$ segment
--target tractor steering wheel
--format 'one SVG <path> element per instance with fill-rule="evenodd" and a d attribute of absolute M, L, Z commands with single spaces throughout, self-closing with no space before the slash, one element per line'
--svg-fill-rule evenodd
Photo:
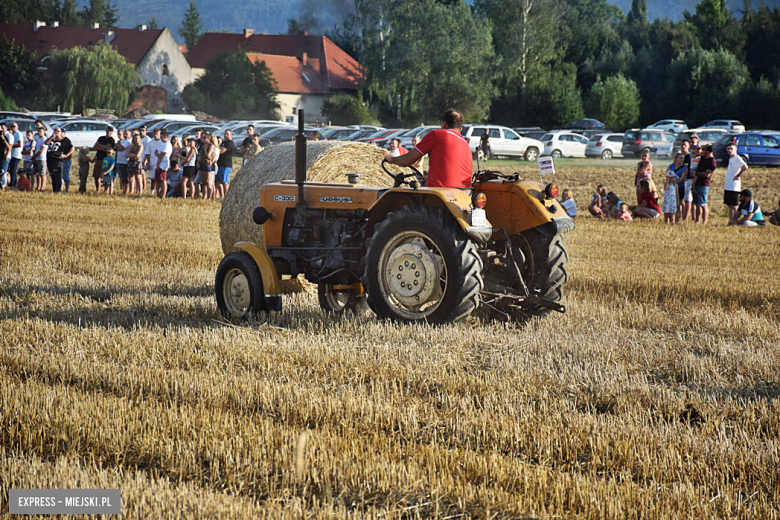
<path fill-rule="evenodd" d="M 387 169 L 385 164 L 387 161 L 386 157 L 382 159 L 381 164 L 383 169 L 394 181 L 394 187 L 399 187 L 405 184 L 411 186 L 410 182 L 405 179 L 412 177 L 423 176 L 417 169 L 412 166 L 407 166 L 414 172 L 406 174 L 402 173 L 394 174 Z"/>

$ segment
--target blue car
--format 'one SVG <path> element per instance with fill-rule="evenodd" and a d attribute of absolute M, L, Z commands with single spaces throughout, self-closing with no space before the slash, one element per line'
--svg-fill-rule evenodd
<path fill-rule="evenodd" d="M 747 133 L 729 134 L 719 139 L 713 146 L 713 154 L 717 161 L 719 166 L 726 166 L 728 163 L 728 155 L 726 148 L 728 144 L 733 143 L 737 144 L 737 154 L 743 158 L 748 165 L 780 165 L 780 134 L 745 132 Z"/>

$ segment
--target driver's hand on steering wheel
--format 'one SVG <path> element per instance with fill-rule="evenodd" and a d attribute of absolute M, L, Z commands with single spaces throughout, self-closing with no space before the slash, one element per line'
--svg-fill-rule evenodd
<path fill-rule="evenodd" d="M 394 156 L 390 153 L 389 153 L 385 156 L 385 160 L 389 163 L 394 164 L 394 162 L 395 156 Z"/>

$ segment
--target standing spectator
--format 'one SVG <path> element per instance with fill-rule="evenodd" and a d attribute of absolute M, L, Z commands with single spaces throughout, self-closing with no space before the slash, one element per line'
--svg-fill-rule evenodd
<path fill-rule="evenodd" d="M 215 161 L 215 146 L 212 144 L 210 132 L 203 132 L 201 135 L 201 145 L 198 157 L 198 167 L 200 179 L 202 187 L 203 199 L 208 200 L 211 195 L 210 188 L 212 184 L 212 167 Z"/>
<path fill-rule="evenodd" d="M 131 143 L 131 131 L 119 129 L 117 134 L 118 140 L 115 147 L 117 151 L 116 158 L 116 171 L 120 181 L 122 193 L 125 195 L 128 193 L 130 184 L 127 169 L 127 153 Z"/>
<path fill-rule="evenodd" d="M 111 125 L 106 128 L 106 135 L 99 138 L 93 146 L 93 149 L 97 151 L 95 158 L 95 164 L 93 172 L 93 176 L 96 189 L 99 193 L 100 181 L 103 176 L 102 164 L 103 160 L 106 156 L 109 149 L 113 150 L 116 143 L 114 136 L 114 129 Z"/>
<path fill-rule="evenodd" d="M 232 133 L 229 129 L 224 131 L 224 139 L 220 148 L 220 155 L 217 161 L 218 171 L 215 179 L 216 185 L 217 197 L 224 198 L 228 188 L 229 177 L 232 170 L 232 163 L 235 150 L 235 145 L 232 140 Z"/>
<path fill-rule="evenodd" d="M 23 171 L 27 174 L 28 180 L 34 175 L 33 156 L 35 149 L 34 132 L 30 130 L 26 132 L 26 140 L 23 145 L 22 149 L 23 165 Z"/>
<path fill-rule="evenodd" d="M 141 159 L 142 174 L 139 187 L 140 189 L 139 195 L 145 193 L 146 187 L 146 181 L 147 177 L 146 172 L 149 167 L 149 145 L 153 138 L 147 135 L 147 129 L 145 125 L 140 127 L 139 132 L 144 155 Z"/>
<path fill-rule="evenodd" d="M 752 198 L 752 192 L 748 189 L 740 191 L 739 198 L 740 203 L 738 208 L 739 216 L 729 220 L 729 225 L 738 225 L 750 227 L 760 226 L 763 227 L 765 222 L 762 212 L 758 204 Z"/>
<path fill-rule="evenodd" d="M 641 191 L 640 185 L 641 181 L 651 178 L 653 166 L 649 159 L 649 152 L 646 151 L 641 154 L 641 161 L 637 165 L 635 180 L 635 184 L 637 193 L 637 202 L 640 203 L 639 199 Z"/>
<path fill-rule="evenodd" d="M 665 223 L 674 224 L 679 207 L 677 199 L 679 182 L 683 182 L 681 175 L 684 174 L 687 167 L 684 163 L 684 154 L 679 153 L 675 156 L 675 160 L 667 169 L 664 181 L 664 196 L 663 205 L 664 219 Z"/>
<path fill-rule="evenodd" d="M 569 189 L 564 189 L 562 193 L 562 200 L 560 204 L 563 208 L 569 217 L 575 218 L 577 214 L 576 204 L 572 197 L 572 191 Z"/>
<path fill-rule="evenodd" d="M 592 200 L 588 207 L 588 210 L 590 214 L 598 218 L 602 219 L 606 218 L 605 211 L 605 207 L 607 203 L 606 198 L 606 191 L 603 185 L 599 184 L 595 192 L 593 193 Z"/>
<path fill-rule="evenodd" d="M 35 137 L 35 151 L 33 155 L 33 159 L 35 164 L 36 178 L 36 191 L 45 191 L 46 183 L 46 174 L 47 168 L 46 161 L 48 148 L 46 144 L 45 129 L 43 126 L 37 126 L 37 134 Z"/>
<path fill-rule="evenodd" d="M 408 150 L 400 146 L 400 139 L 396 138 L 391 138 L 389 145 L 389 150 L 391 154 L 395 157 L 408 153 Z"/>
<path fill-rule="evenodd" d="M 145 171 L 143 167 L 144 155 L 144 149 L 140 133 L 132 134 L 131 142 L 126 154 L 127 160 L 126 168 L 129 182 L 129 193 L 141 195 L 144 193 L 143 188 L 143 180 L 145 177 Z"/>
<path fill-rule="evenodd" d="M 8 127 L 13 138 L 11 153 L 11 158 L 9 162 L 10 184 L 12 186 L 16 186 L 17 180 L 17 174 L 19 166 L 22 161 L 22 157 L 23 137 L 16 122 L 12 121 Z"/>
<path fill-rule="evenodd" d="M 254 134 L 254 126 L 250 124 L 247 128 L 247 137 L 243 141 L 241 146 L 239 149 L 239 154 L 243 156 L 247 153 L 248 149 L 252 146 L 252 142 Z"/>
<path fill-rule="evenodd" d="M 108 148 L 105 152 L 106 156 L 102 160 L 101 166 L 102 176 L 102 184 L 104 188 L 104 192 L 110 195 L 113 195 L 115 178 L 115 161 L 113 157 L 113 148 Z"/>
<path fill-rule="evenodd" d="M 13 135 L 9 132 L 5 123 L 0 123 L 0 175 L 2 175 L 5 181 L 5 175 L 9 168 L 9 166 L 13 144 Z M 10 173 L 8 177 L 10 180 Z M 6 184 L 9 182 L 7 179 Z"/>
<path fill-rule="evenodd" d="M 707 145 L 701 148 L 701 157 L 696 169 L 693 187 L 694 218 L 696 223 L 706 225 L 709 217 L 708 198 L 711 177 L 717 166 L 716 161 L 712 154 L 712 145 Z"/>
<path fill-rule="evenodd" d="M 692 196 L 691 188 L 693 183 L 692 164 L 693 159 L 690 150 L 690 144 L 688 140 L 684 140 L 681 144 L 681 152 L 684 156 L 684 160 L 685 170 L 681 176 L 683 180 L 678 186 L 678 210 L 677 221 L 685 221 L 689 220 L 691 216 Z"/>
<path fill-rule="evenodd" d="M 212 135 L 211 138 L 212 144 L 215 146 L 214 151 L 214 163 L 212 167 L 212 182 L 210 187 L 211 189 L 209 200 L 214 200 L 216 197 L 216 190 L 214 182 L 218 168 L 217 162 L 218 162 L 221 155 L 221 146 L 223 141 L 222 137 Z"/>
<path fill-rule="evenodd" d="M 148 143 L 145 147 L 146 160 L 147 172 L 148 170 L 147 178 L 151 186 L 150 190 L 152 195 L 154 194 L 156 185 L 155 180 L 157 165 L 157 156 L 155 153 L 161 142 L 160 137 L 160 128 L 153 129 L 154 138 L 148 142 Z"/>
<path fill-rule="evenodd" d="M 315 141 L 319 141 L 321 138 L 321 134 L 317 130 L 313 131 L 309 134 L 309 140 Z"/>
<path fill-rule="evenodd" d="M 75 152 L 75 148 L 71 143 L 70 150 L 62 155 L 62 179 L 64 186 L 64 192 L 67 193 L 69 192 L 69 188 L 71 181 L 70 175 L 70 171 L 72 164 L 72 158 Z M 67 138 L 66 131 L 61 128 L 60 130 L 62 138 Z"/>
<path fill-rule="evenodd" d="M 66 137 L 64 137 L 60 128 L 55 128 L 52 135 L 45 142 L 48 146 L 47 161 L 48 169 L 51 176 L 53 193 L 58 194 L 62 191 L 62 172 L 63 156 L 72 153 L 73 146 L 70 140 Z"/>
<path fill-rule="evenodd" d="M 85 146 L 80 148 L 77 160 L 79 168 L 79 193 L 86 193 L 86 187 L 91 168 L 90 164 L 96 162 L 88 156 L 89 148 Z"/>
<path fill-rule="evenodd" d="M 411 166 L 418 170 L 421 174 L 423 172 L 424 156 L 423 154 L 419 159 L 419 160 L 412 164 Z M 418 135 L 413 136 L 411 142 L 414 149 L 416 149 L 418 144 L 420 143 L 421 139 Z"/>
<path fill-rule="evenodd" d="M 729 221 L 734 220 L 737 215 L 738 207 L 740 202 L 741 180 L 741 176 L 748 170 L 748 166 L 742 158 L 737 155 L 737 147 L 735 143 L 730 143 L 727 147 L 727 151 L 729 158 L 727 170 L 725 175 L 724 192 L 724 204 L 728 206 L 729 210 Z"/>
<path fill-rule="evenodd" d="M 153 188 L 159 198 L 165 198 L 168 190 L 167 183 L 167 174 L 170 167 L 170 159 L 172 152 L 172 146 L 169 141 L 168 132 L 164 130 L 160 134 L 160 141 L 156 148 L 154 153 L 156 160 L 155 162 L 156 166 L 154 180 L 155 183 Z M 159 133 L 155 131 L 155 137 Z"/>
<path fill-rule="evenodd" d="M 245 165 L 248 161 L 250 159 L 263 150 L 259 143 L 259 136 L 254 135 L 251 142 L 249 147 L 244 154 L 244 159 L 243 164 Z"/>
<path fill-rule="evenodd" d="M 628 208 L 633 212 L 633 218 L 642 218 L 655 219 L 660 215 L 661 211 L 657 201 L 657 194 L 650 179 L 646 178 L 640 181 L 639 205 Z"/>
<path fill-rule="evenodd" d="M 195 139 L 191 138 L 187 138 L 187 147 L 181 155 L 182 163 L 183 161 L 182 187 L 181 189 L 183 198 L 186 200 L 189 189 L 194 199 L 195 197 L 194 185 L 193 181 L 196 174 L 196 166 L 197 152 Z"/>
<path fill-rule="evenodd" d="M 490 156 L 490 151 L 489 130 L 484 128 L 483 133 L 480 137 L 480 147 L 484 160 L 488 160 Z"/>

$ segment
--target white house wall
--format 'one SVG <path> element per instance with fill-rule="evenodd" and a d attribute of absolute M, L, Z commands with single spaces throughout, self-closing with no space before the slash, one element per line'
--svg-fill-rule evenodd
<path fill-rule="evenodd" d="M 294 116 L 297 112 L 297 110 L 303 108 L 305 116 L 305 122 L 310 124 L 327 123 L 323 121 L 322 110 L 323 104 L 326 96 L 321 94 L 309 94 L 277 93 L 277 100 L 281 106 L 280 111 L 282 116 L 282 120 L 286 120 L 290 116 Z"/>
<path fill-rule="evenodd" d="M 135 68 L 141 77 L 144 84 L 159 86 L 165 89 L 168 93 L 168 113 L 180 113 L 183 107 L 182 92 L 185 86 L 197 79 L 192 68 L 177 45 L 169 30 L 165 28 L 140 63 Z M 168 74 L 164 75 L 163 70 L 166 65 Z"/>

